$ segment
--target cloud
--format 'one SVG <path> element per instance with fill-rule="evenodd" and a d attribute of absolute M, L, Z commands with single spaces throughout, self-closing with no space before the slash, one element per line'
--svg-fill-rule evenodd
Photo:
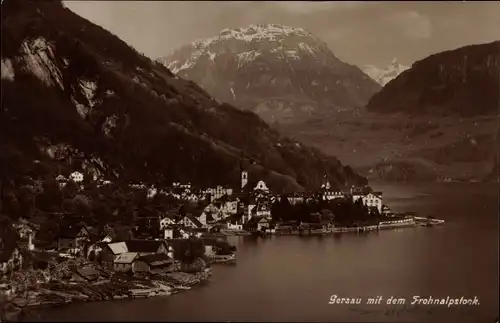
<path fill-rule="evenodd" d="M 406 11 L 400 12 L 393 13 L 388 16 L 388 21 L 391 26 L 408 37 L 415 39 L 427 39 L 431 37 L 433 27 L 430 19 L 422 15 L 415 11 Z"/>
<path fill-rule="evenodd" d="M 283 10 L 295 14 L 308 14 L 326 11 L 339 10 L 355 8 L 360 6 L 365 3 L 361 1 L 344 1 L 340 2 L 328 1 L 317 1 L 313 2 L 309 1 L 281 1 L 279 2 L 270 2 L 269 4 L 275 8 Z"/>

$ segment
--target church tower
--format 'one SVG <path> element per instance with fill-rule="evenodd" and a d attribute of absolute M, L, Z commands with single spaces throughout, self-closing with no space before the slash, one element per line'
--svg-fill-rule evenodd
<path fill-rule="evenodd" d="M 241 172 L 241 189 L 243 190 L 246 186 L 248 182 L 248 172 L 242 169 Z"/>
<path fill-rule="evenodd" d="M 324 177 L 324 182 L 321 187 L 322 188 L 326 190 L 330 190 L 331 186 L 329 182 L 328 177 L 326 174 Z"/>

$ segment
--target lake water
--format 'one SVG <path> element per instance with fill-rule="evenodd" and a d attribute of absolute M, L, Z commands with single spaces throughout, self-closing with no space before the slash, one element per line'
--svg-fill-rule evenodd
<path fill-rule="evenodd" d="M 384 191 L 384 202 L 396 211 L 417 211 L 421 216 L 433 215 L 449 222 L 446 226 L 409 228 L 359 234 L 349 233 L 326 237 L 304 237 L 290 236 L 267 238 L 231 237 L 231 241 L 238 246 L 238 264 L 234 266 L 215 266 L 210 282 L 175 296 L 135 300 L 79 304 L 45 310 L 30 320 L 47 321 L 255 321 L 392 322 L 494 322 L 498 315 L 499 270 L 498 265 L 499 214 L 498 185 L 444 183 L 440 184 L 414 186 L 373 184 L 374 189 Z M 409 304 L 414 295 L 439 298 L 477 297 L 480 303 L 476 306 L 449 307 L 427 305 L 413 306 Z M 342 297 L 356 297 L 363 298 L 383 296 L 382 305 L 362 305 L 328 304 L 332 294 Z M 386 300 L 391 296 L 407 299 L 406 305 L 387 305 Z"/>

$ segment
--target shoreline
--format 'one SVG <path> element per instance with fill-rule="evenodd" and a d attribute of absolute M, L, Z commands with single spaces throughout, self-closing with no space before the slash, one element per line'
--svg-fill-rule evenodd
<path fill-rule="evenodd" d="M 271 236 L 275 235 L 278 236 L 287 235 L 310 236 L 326 236 L 340 233 L 357 232 L 355 233 L 363 232 L 376 231 L 394 229 L 416 227 L 423 226 L 427 226 L 442 225 L 446 224 L 445 220 L 439 219 L 430 219 L 418 217 L 414 219 L 398 223 L 385 223 L 377 225 L 373 225 L 354 227 L 335 227 L 329 230 L 321 232 L 313 232 L 309 233 L 306 231 L 303 233 L 297 230 L 290 232 L 268 232 L 262 233 L 262 235 L 267 236 Z"/>
<path fill-rule="evenodd" d="M 80 303 L 106 301 L 164 296 L 170 296 L 190 289 L 207 281 L 212 274 L 210 267 L 193 273 L 178 271 L 154 276 L 146 278 L 117 273 L 99 267 L 100 277 L 93 281 L 75 281 L 71 279 L 58 279 L 49 281 L 16 293 L 8 299 L 1 310 L 2 314 L 1 321 L 16 322 L 25 317 L 29 318 L 40 310 L 48 308 L 63 306 Z"/>

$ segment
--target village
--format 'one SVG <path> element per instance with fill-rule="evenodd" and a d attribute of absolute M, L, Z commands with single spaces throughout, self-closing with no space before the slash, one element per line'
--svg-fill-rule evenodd
<path fill-rule="evenodd" d="M 345 232 L 360 232 L 430 223 L 429 219 L 419 218 L 410 213 L 393 213 L 382 201 L 382 192 L 373 192 L 370 187 L 352 187 L 347 191 L 332 189 L 326 176 L 321 187 L 313 192 L 299 192 L 281 196 L 272 192 L 263 180 L 250 181 L 248 171 L 240 170 L 240 188 L 218 187 L 200 190 L 189 184 L 175 182 L 169 187 L 160 188 L 141 184 L 129 184 L 127 189 L 136 192 L 133 202 L 142 207 L 132 206 L 127 210 L 121 205 L 109 214 L 111 221 L 88 210 L 88 197 L 109 202 L 103 195 L 110 194 L 116 198 L 116 188 L 112 182 L 92 177 L 90 181 L 82 172 L 72 172 L 66 177 L 60 174 L 55 177 L 52 187 L 47 183 L 38 195 L 49 191 L 71 197 L 72 207 L 63 206 L 55 212 L 32 213 L 30 217 L 21 216 L 15 221 L 3 219 L 0 261 L 1 287 L 10 300 L 16 299 L 19 307 L 93 299 L 98 300 L 131 297 L 163 295 L 186 289 L 208 278 L 211 264 L 236 264 L 236 248 L 228 243 L 227 235 L 250 235 L 261 237 L 276 235 L 324 235 Z M 108 292 L 88 292 L 98 282 L 101 287 L 108 283 Z M 30 289 L 34 294 L 19 301 L 19 292 L 29 293 Z M 35 286 L 45 291 L 43 301 Z M 55 278 L 59 287 L 47 287 Z M 80 286 L 73 295 L 69 286 Z M 86 284 L 87 292 L 81 290 L 81 284 Z M 35 206 L 37 194 L 33 194 L 33 202 Z M 124 213 L 129 215 L 122 218 L 120 211 Z M 152 208 L 155 203 L 163 207 Z M 128 278 L 118 283 L 124 276 Z M 60 296 L 56 301 L 54 295 Z"/>

